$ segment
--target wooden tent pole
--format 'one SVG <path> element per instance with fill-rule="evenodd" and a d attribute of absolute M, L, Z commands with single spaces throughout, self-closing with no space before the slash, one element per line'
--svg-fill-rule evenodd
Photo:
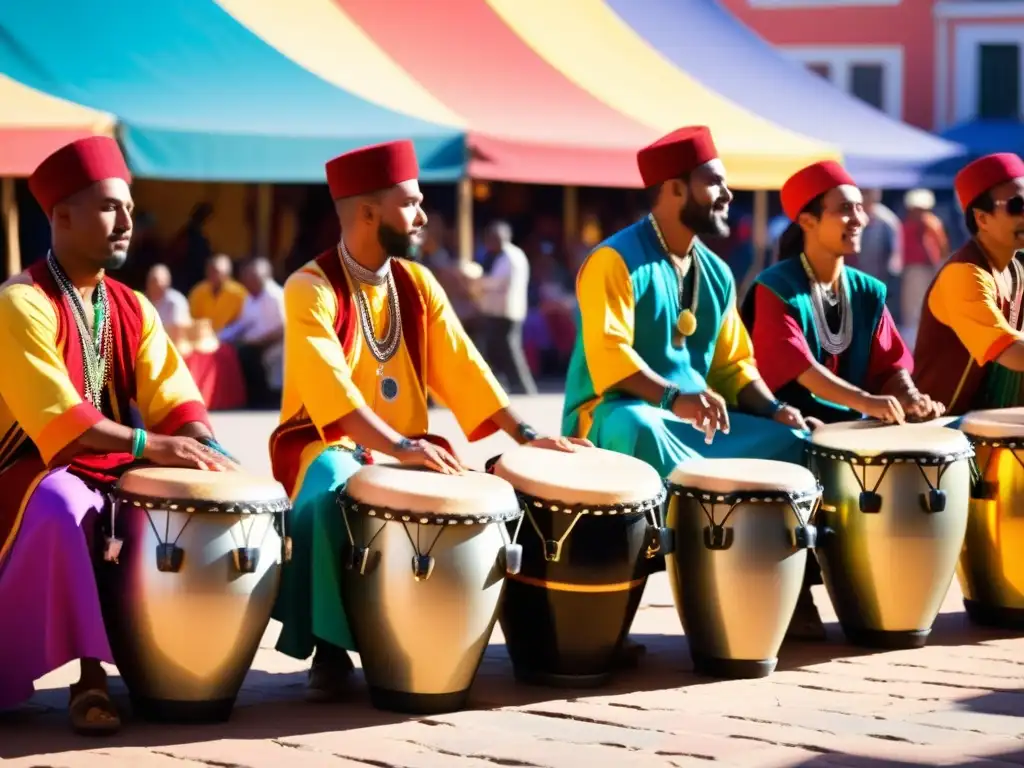
<path fill-rule="evenodd" d="M 473 181 L 469 178 L 463 178 L 458 182 L 456 207 L 457 205 L 456 218 L 458 257 L 460 263 L 465 264 L 473 261 L 474 251 L 473 210 Z"/>
<path fill-rule="evenodd" d="M 15 179 L 11 177 L 4 177 L 0 182 L 0 205 L 7 247 L 6 252 L 6 269 L 8 279 L 22 272 L 19 236 L 19 220 L 15 186 Z"/>

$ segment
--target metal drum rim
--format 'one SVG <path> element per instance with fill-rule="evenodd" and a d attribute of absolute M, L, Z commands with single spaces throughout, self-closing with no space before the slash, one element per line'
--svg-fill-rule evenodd
<path fill-rule="evenodd" d="M 116 502 L 140 508 L 155 510 L 165 510 L 195 514 L 242 514 L 247 515 L 280 514 L 291 510 L 291 501 L 286 498 L 270 501 L 212 501 L 195 498 L 173 498 L 128 492 L 120 489 L 115 489 L 113 493 Z"/>
<path fill-rule="evenodd" d="M 640 502 L 608 504 L 587 504 L 567 503 L 559 500 L 543 498 L 524 493 L 516 490 L 516 494 L 521 504 L 525 507 L 536 509 L 546 509 L 553 512 L 562 512 L 566 514 L 605 516 L 626 516 L 636 514 L 646 515 L 649 511 L 657 509 L 663 504 L 666 498 L 664 487 L 658 495 Z"/>
<path fill-rule="evenodd" d="M 682 496 L 709 502 L 730 504 L 734 505 L 742 503 L 798 503 L 816 500 L 823 492 L 823 486 L 818 482 L 814 489 L 799 491 L 773 490 L 739 490 L 728 493 L 712 493 L 698 487 L 671 483 L 667 485 L 669 494 L 677 497 Z"/>
<path fill-rule="evenodd" d="M 364 503 L 352 497 L 345 490 L 338 490 L 336 494 L 336 503 L 339 508 L 372 518 L 398 522 L 409 522 L 427 525 L 485 525 L 493 523 L 500 523 L 518 519 L 523 516 L 523 511 L 519 507 L 498 513 L 483 515 L 470 515 L 416 512 L 409 510 L 399 510 L 381 505 Z"/>
<path fill-rule="evenodd" d="M 852 451 L 812 446 L 807 446 L 807 453 L 812 457 L 846 461 L 851 464 L 862 466 L 874 466 L 904 463 L 916 463 L 928 466 L 943 466 L 974 457 L 975 453 L 972 445 L 958 451 L 939 455 L 929 453 L 908 451 L 900 452 L 886 452 L 872 456 L 868 456 Z"/>

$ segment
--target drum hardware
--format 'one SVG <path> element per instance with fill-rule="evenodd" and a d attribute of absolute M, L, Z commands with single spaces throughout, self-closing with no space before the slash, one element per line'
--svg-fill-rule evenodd
<path fill-rule="evenodd" d="M 997 451 L 993 450 L 988 453 L 983 467 L 978 467 L 976 458 L 972 458 L 971 465 L 972 484 L 971 489 L 971 498 L 979 500 L 991 500 L 997 497 L 999 490 L 998 481 L 989 481 L 984 479 L 990 467 L 992 459 Z M 989 448 L 1004 448 L 1009 450 L 1020 467 L 1024 470 L 1024 462 L 1018 454 L 1018 450 L 1024 449 L 1024 443 L 1011 440 L 987 440 L 983 438 L 971 437 L 973 444 L 980 447 Z"/>

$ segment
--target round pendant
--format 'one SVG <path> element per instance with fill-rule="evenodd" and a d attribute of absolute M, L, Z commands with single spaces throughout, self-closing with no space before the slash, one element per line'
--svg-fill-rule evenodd
<path fill-rule="evenodd" d="M 679 315 L 676 326 L 680 334 L 686 338 L 694 334 L 697 328 L 697 320 L 693 312 L 689 309 L 685 309 Z"/>
<path fill-rule="evenodd" d="M 399 387 L 397 382 L 394 378 L 386 377 L 381 381 L 381 394 L 386 401 L 393 401 L 398 395 L 399 391 Z"/>

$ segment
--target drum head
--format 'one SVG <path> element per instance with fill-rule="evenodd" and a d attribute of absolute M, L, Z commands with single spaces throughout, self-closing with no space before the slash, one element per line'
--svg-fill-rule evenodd
<path fill-rule="evenodd" d="M 695 459 L 682 462 L 668 477 L 671 484 L 715 494 L 724 494 L 758 492 L 803 494 L 817 492 L 817 479 L 806 467 L 785 462 L 756 459 Z"/>
<path fill-rule="evenodd" d="M 966 434 L 976 438 L 1000 441 L 1008 441 L 1024 439 L 1024 407 L 981 410 L 968 413 L 963 418 L 960 429 Z"/>
<path fill-rule="evenodd" d="M 394 465 L 369 465 L 358 470 L 349 480 L 344 489 L 344 495 L 365 507 L 407 512 L 416 515 L 442 516 L 448 518 L 464 517 L 467 523 L 475 519 L 479 522 L 500 521 L 519 514 L 519 503 L 513 488 L 504 480 L 486 473 L 470 471 L 460 475 L 448 475 L 430 470 Z"/>
<path fill-rule="evenodd" d="M 970 445 L 965 435 L 959 430 L 927 424 L 897 425 L 885 425 L 878 422 L 858 421 L 840 428 L 836 426 L 816 429 L 811 436 L 811 443 L 817 448 L 837 451 L 865 457 L 873 457 L 888 454 L 898 454 L 933 457 L 938 458 L 962 454 L 970 451 Z"/>
<path fill-rule="evenodd" d="M 145 467 L 127 471 L 120 479 L 117 488 L 122 494 L 157 500 L 197 501 L 206 504 L 258 505 L 288 502 L 288 496 L 281 484 L 273 480 L 238 471 L 220 472 L 168 467 Z"/>
<path fill-rule="evenodd" d="M 496 475 L 505 479 L 520 493 L 536 498 L 576 506 L 617 506 L 637 504 L 650 501 L 663 494 L 663 485 L 659 474 L 652 466 L 634 457 L 605 449 L 584 447 L 570 453 L 525 445 L 516 447 L 502 455 L 493 470 Z"/>

